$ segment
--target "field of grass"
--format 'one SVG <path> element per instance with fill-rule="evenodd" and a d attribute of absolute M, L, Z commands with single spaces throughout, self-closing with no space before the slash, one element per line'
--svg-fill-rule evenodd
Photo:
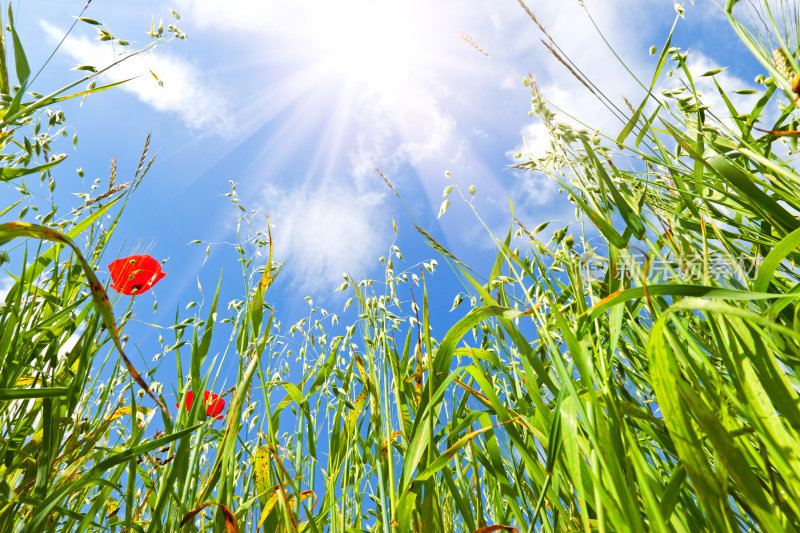
<path fill-rule="evenodd" d="M 800 9 L 793 2 L 729 3 L 726 8 L 732 27 L 767 71 L 753 109 L 735 109 L 728 88 L 716 85 L 725 108 L 709 108 L 697 90 L 684 53 L 671 38 L 657 51 L 658 69 L 642 84 L 648 95 L 628 109 L 592 90 L 626 125 L 621 131 L 601 132 L 553 107 L 531 77 L 524 81 L 531 91 L 531 109 L 552 135 L 548 156 L 529 160 L 521 153 L 517 169 L 548 174 L 576 208 L 574 224 L 531 228 L 511 213 L 508 234 L 496 243 L 496 259 L 487 278 L 463 263 L 420 227 L 439 264 L 449 264 L 468 290 L 453 303 L 460 319 L 447 331 L 434 337 L 428 292 L 435 263 L 405 268 L 398 248 L 386 260 L 383 281 L 347 279 L 340 288 L 359 312 L 351 325 L 312 305 L 307 319 L 284 331 L 277 329 L 269 289 L 281 268 L 269 235 L 258 241 L 269 259 L 258 263 L 251 238 L 239 243 L 245 291 L 230 305 L 219 301 L 220 287 L 190 317 L 173 325 L 163 350 L 178 366 L 177 405 L 166 400 L 158 375 L 139 374 L 126 354 L 126 326 L 132 315 L 130 297 L 156 283 L 158 267 L 136 262 L 109 287 L 104 268 L 116 258 L 106 251 L 128 200 L 153 163 L 147 139 L 137 168 L 118 171 L 134 178 L 122 184 L 113 168 L 108 182 L 73 212 L 38 212 L 35 223 L 21 222 L 26 178 L 56 187 L 61 159 L 49 146 L 65 130 L 59 101 L 110 88 L 95 85 L 96 73 L 47 96 L 31 92 L 31 72 L 9 11 L 0 47 L 0 175 L 21 197 L 0 211 L 2 259 L 15 281 L 0 310 L 0 532 L 399 531 L 442 532 L 544 531 L 794 531 L 800 528 L 800 385 L 796 376 L 800 357 L 800 174 L 795 170 L 800 90 Z M 288 380 L 273 363 L 289 343 L 303 371 L 301 380 Z M 239 368 L 235 387 L 214 391 L 215 375 L 222 363 Z M 209 356 L 223 324 L 232 332 L 223 353 Z M 182 34 L 171 29 L 152 32 L 153 44 Z M 566 66 L 571 64 L 545 32 L 547 44 Z"/>

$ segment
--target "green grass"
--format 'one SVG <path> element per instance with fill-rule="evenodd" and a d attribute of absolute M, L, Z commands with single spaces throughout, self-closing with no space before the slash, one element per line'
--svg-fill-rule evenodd
<path fill-rule="evenodd" d="M 545 173 L 560 184 L 576 211 L 575 221 L 551 237 L 513 216 L 487 278 L 479 275 L 419 227 L 440 261 L 449 264 L 465 288 L 453 304 L 461 319 L 440 337 L 433 332 L 428 288 L 436 262 L 405 266 L 400 250 L 393 246 L 381 281 L 349 279 L 338 289 L 349 293 L 358 318 L 349 325 L 309 301 L 309 316 L 286 330 L 275 323 L 268 290 L 280 271 L 269 235 L 238 235 L 243 295 L 225 308 L 219 301 L 220 286 L 195 315 L 175 324 L 162 354 L 175 357 L 181 378 L 175 390 L 184 406 L 187 391 L 213 390 L 221 364 L 238 368 L 223 422 L 213 420 L 197 400 L 188 412 L 163 399 L 163 387 L 149 371 L 139 377 L 125 354 L 126 326 L 132 315 L 123 298 L 113 301 L 95 276 L 128 199 L 151 165 L 147 143 L 132 182 L 120 188 L 111 176 L 106 190 L 69 217 L 57 217 L 55 206 L 31 225 L 12 219 L 19 202 L 2 211 L 0 243 L 18 243 L 8 268 L 17 277 L 0 310 L 0 531 L 116 531 L 545 531 L 794 531 L 800 527 L 800 409 L 796 371 L 800 356 L 798 247 L 800 243 L 800 175 L 793 168 L 796 140 L 797 9 L 786 3 L 764 4 L 757 25 L 729 1 L 732 26 L 769 72 L 753 109 L 734 109 L 726 88 L 716 86 L 727 109 L 708 109 L 687 66 L 687 55 L 667 39 L 644 101 L 630 111 L 620 132 L 597 132 L 573 119 L 564 124 L 531 77 L 532 111 L 552 133 L 550 154 L 514 165 L 520 170 Z M 55 186 L 57 164 L 49 145 L 60 133 L 64 116 L 53 106 L 78 84 L 29 101 L 23 95 L 31 72 L 13 28 L 2 43 L 2 177 L 26 196 L 25 175 Z M 207 357 L 223 323 L 232 333 L 220 358 Z M 587 275 L 589 248 L 606 260 L 607 270 L 596 278 Z M 267 262 L 257 265 L 248 253 L 254 243 L 269 249 Z M 668 72 L 681 88 L 655 91 Z M 290 381 L 284 365 L 295 360 L 302 378 Z M 785 63 L 774 65 L 775 42 L 784 48 Z M 8 81 L 11 57 L 21 90 Z M 98 220 L 107 214 L 113 221 L 101 229 Z M 551 40 L 550 49 L 570 64 Z"/>

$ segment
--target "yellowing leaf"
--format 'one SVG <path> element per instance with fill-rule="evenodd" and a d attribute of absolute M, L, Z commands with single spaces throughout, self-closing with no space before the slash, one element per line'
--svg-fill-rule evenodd
<path fill-rule="evenodd" d="M 109 422 L 126 415 L 130 415 L 134 410 L 131 406 L 124 406 L 116 410 L 108 417 L 107 422 Z M 135 411 L 144 415 L 147 416 L 153 412 L 153 409 L 148 408 L 140 406 L 138 406 Z"/>

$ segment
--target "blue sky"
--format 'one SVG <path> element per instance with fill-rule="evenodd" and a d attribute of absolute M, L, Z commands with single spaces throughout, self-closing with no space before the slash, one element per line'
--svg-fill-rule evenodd
<path fill-rule="evenodd" d="M 241 272 L 229 247 L 214 245 L 207 261 L 204 245 L 188 246 L 189 241 L 232 242 L 235 236 L 234 209 L 225 194 L 235 180 L 242 205 L 270 215 L 278 260 L 287 262 L 270 298 L 287 322 L 306 313 L 305 294 L 335 313 L 346 298 L 333 292 L 343 273 L 381 278 L 379 257 L 387 255 L 394 241 L 393 220 L 407 265 L 437 257 L 411 225 L 414 220 L 371 167 L 376 164 L 393 183 L 420 224 L 480 273 L 490 270 L 494 243 L 467 206 L 453 197 L 449 212 L 437 219 L 445 185 L 477 186 L 474 204 L 490 231 L 503 236 L 510 224 L 509 199 L 517 216 L 531 228 L 546 220 L 572 221 L 573 209 L 545 177 L 509 170 L 515 151 L 538 154 L 547 146 L 544 130 L 529 117 L 530 93 L 520 82 L 528 72 L 534 75 L 546 97 L 598 129 L 615 134 L 623 127 L 544 49 L 539 31 L 516 1 L 309 1 L 241 0 L 225 2 L 177 0 L 173 3 L 95 0 L 83 15 L 106 23 L 115 35 L 136 45 L 147 42 L 151 21 L 172 23 L 169 6 L 182 15 L 177 24 L 188 36 L 133 59 L 105 77 L 107 82 L 138 76 L 121 89 L 90 96 L 81 107 L 71 103 L 64 108 L 69 125 L 80 137 L 77 151 L 66 139 L 61 150 L 70 155 L 56 173 L 59 200 L 76 203 L 72 193 L 87 191 L 94 178 L 107 178 L 110 157 L 117 157 L 121 180 L 135 168 L 147 131 L 152 131 L 151 149 L 159 155 L 150 173 L 131 201 L 114 245 L 120 256 L 146 252 L 165 262 L 166 278 L 149 293 L 138 298 L 134 307 L 140 321 L 170 325 L 176 309 L 197 298 L 197 278 L 208 293 L 223 267 L 223 297 L 241 297 Z M 621 104 L 623 96 L 637 106 L 644 94 L 606 48 L 578 1 L 529 1 L 529 6 L 567 54 L 610 97 Z M 675 16 L 673 1 L 609 1 L 585 2 L 606 37 L 635 73 L 647 81 L 656 62 L 647 49 L 662 46 Z M 690 51 L 690 65 L 699 73 L 721 65 L 731 67 L 717 78 L 729 89 L 749 88 L 759 72 L 713 2 L 689 3 L 672 43 Z M 38 66 L 47 58 L 85 2 L 15 2 L 15 19 L 31 65 Z M 79 23 L 31 89 L 45 93 L 79 76 L 68 69 L 81 64 L 106 65 L 115 57 L 108 43 L 97 41 L 95 27 Z M 442 268 L 430 281 L 442 329 L 458 317 L 445 316 L 459 286 Z M 159 351 L 153 334 L 144 329 L 139 346 L 143 355 Z M 491 60 L 463 41 L 461 31 L 491 56 Z M 2 188 L 0 201 L 11 197 L 14 189 Z M 73 171 L 80 166 L 87 175 L 83 181 Z M 152 313 L 153 297 L 159 300 L 159 313 Z"/>

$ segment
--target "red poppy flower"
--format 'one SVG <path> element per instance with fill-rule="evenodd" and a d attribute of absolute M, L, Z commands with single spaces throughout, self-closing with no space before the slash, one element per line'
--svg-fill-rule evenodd
<path fill-rule="evenodd" d="M 113 282 L 111 286 L 118 292 L 125 295 L 133 295 L 140 294 L 148 290 L 167 274 L 161 271 L 161 264 L 149 255 L 135 255 L 115 260 L 108 266 Z"/>
<path fill-rule="evenodd" d="M 225 406 L 225 401 L 216 394 L 211 393 L 207 389 L 204 393 L 204 403 L 206 407 L 206 412 L 207 416 L 217 419 L 222 419 L 223 417 L 221 414 Z M 189 411 L 193 400 L 193 391 L 187 391 L 186 402 L 186 410 Z M 180 408 L 180 402 L 176 403 L 176 408 Z"/>

